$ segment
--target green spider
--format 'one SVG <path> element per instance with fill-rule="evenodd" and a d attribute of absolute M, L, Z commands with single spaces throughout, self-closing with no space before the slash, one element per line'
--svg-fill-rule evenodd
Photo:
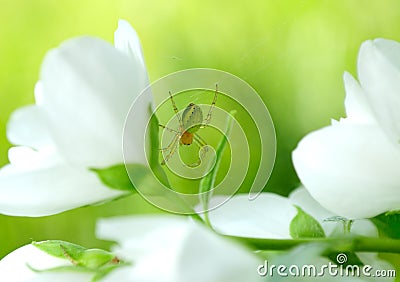
<path fill-rule="evenodd" d="M 164 159 L 162 160 L 161 165 L 165 165 L 174 154 L 179 146 L 177 145 L 190 145 L 196 143 L 202 151 L 202 155 L 196 163 L 189 165 L 191 167 L 196 167 L 201 163 L 201 159 L 207 151 L 206 143 L 197 133 L 198 129 L 204 128 L 208 126 L 211 120 L 213 110 L 217 100 L 218 92 L 218 84 L 216 84 L 214 98 L 208 113 L 205 119 L 203 119 L 203 113 L 200 107 L 194 103 L 190 103 L 185 109 L 182 114 L 182 119 L 179 112 L 173 99 L 171 92 L 169 92 L 170 99 L 176 116 L 179 122 L 179 128 L 176 130 L 167 127 L 163 125 L 159 124 L 159 126 L 175 134 L 175 135 L 169 145 L 165 148 L 159 149 L 162 151 L 168 151 L 168 153 Z"/>

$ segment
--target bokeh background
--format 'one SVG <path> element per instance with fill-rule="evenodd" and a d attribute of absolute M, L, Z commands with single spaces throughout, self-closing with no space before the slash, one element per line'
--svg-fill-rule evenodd
<path fill-rule="evenodd" d="M 141 39 L 149 74 L 152 81 L 174 71 L 197 67 L 217 68 L 234 74 L 245 80 L 258 92 L 269 109 L 275 124 L 277 136 L 277 158 L 272 176 L 265 190 L 286 195 L 299 184 L 291 162 L 291 152 L 302 137 L 309 132 L 330 123 L 330 119 L 344 116 L 343 100 L 345 95 L 342 79 L 344 70 L 356 75 L 357 51 L 364 40 L 382 37 L 400 41 L 400 2 L 396 0 L 338 0 L 334 1 L 294 0 L 252 0 L 244 1 L 218 0 L 187 1 L 181 0 L 160 1 L 154 0 L 139 1 L 125 0 L 73 0 L 65 1 L 43 0 L 0 0 L 0 165 L 7 164 L 7 151 L 10 146 L 6 138 L 6 125 L 11 112 L 19 107 L 33 102 L 33 89 L 38 76 L 42 59 L 47 51 L 69 38 L 81 35 L 93 35 L 112 42 L 118 19 L 123 18 L 129 21 L 137 31 Z M 19 218 L 0 215 L 0 258 L 16 248 L 33 240 L 56 239 L 66 240 L 92 247 L 107 247 L 109 243 L 95 239 L 95 223 L 97 218 L 123 214 L 160 212 L 136 195 L 99 206 L 82 208 L 56 215 L 42 218 Z"/>

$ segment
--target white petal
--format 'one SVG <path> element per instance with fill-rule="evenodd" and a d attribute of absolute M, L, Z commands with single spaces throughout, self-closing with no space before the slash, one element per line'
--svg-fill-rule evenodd
<path fill-rule="evenodd" d="M 0 213 L 15 216 L 44 216 L 59 213 L 67 210 L 94 203 L 122 195 L 122 191 L 113 190 L 105 187 L 98 178 L 96 174 L 79 167 L 63 164 L 48 166 L 44 165 L 35 169 L 29 169 L 12 164 L 1 170 L 0 177 Z"/>
<path fill-rule="evenodd" d="M 97 226 L 97 234 L 99 238 L 116 241 L 119 243 L 113 250 L 116 255 L 126 261 L 133 262 L 133 266 L 124 268 L 116 271 L 107 276 L 105 281 L 167 281 L 176 282 L 175 275 L 177 261 L 182 243 L 187 235 L 189 226 L 193 224 L 185 218 L 177 216 L 166 216 L 147 215 L 143 216 L 126 216 L 100 220 Z M 158 271 L 153 271 L 156 264 Z"/>
<path fill-rule="evenodd" d="M 143 69 L 145 65 L 144 63 L 142 50 L 139 38 L 136 32 L 128 22 L 124 20 L 120 19 L 118 22 L 118 27 L 114 34 L 114 44 L 116 48 L 124 53 L 132 59 L 143 66 Z"/>
<path fill-rule="evenodd" d="M 351 228 L 351 233 L 364 236 L 371 237 L 378 237 L 378 231 L 376 226 L 369 220 L 365 219 L 360 219 L 362 220 L 355 220 Z"/>
<path fill-rule="evenodd" d="M 31 105 L 19 109 L 13 112 L 7 125 L 7 137 L 11 144 L 28 146 L 33 148 L 38 149 L 48 146 L 52 146 L 51 137 L 46 126 L 46 121 L 42 113 L 39 108 L 35 105 Z"/>
<path fill-rule="evenodd" d="M 346 92 L 345 105 L 347 118 L 344 121 L 348 122 L 366 124 L 377 124 L 374 115 L 371 109 L 366 95 L 363 90 L 358 83 L 349 73 L 345 72 L 343 78 Z"/>
<path fill-rule="evenodd" d="M 0 262 L 0 275 L 2 281 L 13 282 L 54 282 L 52 281 L 63 282 L 75 281 L 78 282 L 89 282 L 93 276 L 93 273 L 78 272 L 80 273 L 64 272 L 33 272 L 27 265 L 37 270 L 45 270 L 62 266 L 72 266 L 72 264 L 66 259 L 57 258 L 47 254 L 30 244 L 28 244 L 17 249 L 3 258 Z"/>
<path fill-rule="evenodd" d="M 132 267 L 136 267 L 134 266 L 127 266 L 125 267 L 120 267 L 114 270 L 106 276 L 100 280 L 102 281 L 100 282 L 129 282 L 134 281 L 149 282 L 154 281 L 154 282 L 158 281 L 162 281 L 169 282 L 166 280 L 161 280 L 164 278 L 162 277 L 161 276 L 159 280 L 154 279 L 154 280 L 149 279 L 145 279 L 142 277 L 137 277 L 135 272 L 133 270 L 132 272 Z M 154 271 L 155 274 L 158 271 Z"/>
<path fill-rule="evenodd" d="M 48 167 L 53 165 L 58 164 L 62 161 L 60 157 L 55 153 L 54 148 L 48 148 L 37 151 L 31 148 L 22 146 L 17 146 L 19 147 L 14 147 L 10 148 L 8 152 L 8 157 L 11 165 L 17 165 L 19 169 L 18 172 L 25 169 L 28 171 L 30 170 L 34 170 L 38 168 Z M 3 172 L 0 170 L 0 174 Z"/>
<path fill-rule="evenodd" d="M 223 205 L 209 212 L 209 218 L 214 228 L 219 232 L 223 234 L 248 237 L 261 238 L 291 238 L 289 231 L 290 222 L 297 213 L 296 209 L 288 199 L 278 195 L 270 193 L 262 193 L 254 200 L 249 200 L 248 195 L 240 194 L 233 197 Z M 212 197 L 211 206 L 213 201 L 221 201 L 220 196 Z"/>
<path fill-rule="evenodd" d="M 62 271 L 59 271 L 55 272 L 49 272 L 39 273 L 33 278 L 25 282 L 55 282 L 53 281 L 62 282 L 72 282 L 70 281 L 79 282 L 93 282 L 92 277 L 93 279 L 94 274 L 90 272 L 78 272 Z"/>
<path fill-rule="evenodd" d="M 103 167 L 122 162 L 122 133 L 125 117 L 132 102 L 147 85 L 147 75 L 142 66 L 134 63 L 108 43 L 99 39 L 86 37 L 82 37 L 67 41 L 58 48 L 51 51 L 46 55 L 41 72 L 41 80 L 43 88 L 43 100 L 41 106 L 49 123 L 49 128 L 60 152 L 67 160 L 87 166 Z M 147 121 L 147 110 L 136 116 L 139 124 L 143 123 L 143 128 L 138 128 L 137 134 L 132 140 L 132 146 L 143 148 L 144 127 Z M 143 154 L 138 156 L 138 160 L 144 160 Z M 148 109 L 148 105 L 143 105 L 143 108 Z M 147 101 L 151 100 L 150 96 Z"/>
<path fill-rule="evenodd" d="M 98 234 L 101 238 L 112 239 L 119 241 L 119 245 L 116 249 L 117 255 L 133 261 L 133 265 L 116 271 L 106 277 L 104 281 L 169 281 L 173 282 L 186 281 L 256 281 L 260 279 L 255 270 L 259 262 L 250 252 L 242 247 L 224 239 L 201 226 L 184 218 L 176 216 L 139 216 L 137 217 L 122 217 L 114 219 L 104 219 L 99 222 L 97 230 Z"/>
<path fill-rule="evenodd" d="M 35 85 L 34 92 L 36 105 L 41 106 L 43 102 L 43 85 L 41 81 L 39 80 Z"/>
<path fill-rule="evenodd" d="M 0 276 L 4 281 L 11 282 L 15 282 L 30 281 L 38 275 L 26 266 L 28 264 L 35 269 L 42 270 L 56 267 L 60 266 L 71 265 L 67 260 L 60 259 L 49 255 L 30 244 L 28 244 L 16 250 L 9 254 L 0 261 Z"/>
<path fill-rule="evenodd" d="M 165 230 L 172 226 L 172 228 L 187 222 L 186 220 L 178 216 L 152 215 L 144 215 L 140 216 L 124 216 L 98 220 L 96 231 L 97 237 L 102 239 L 121 242 L 135 238 L 141 238 L 151 232 L 158 230 Z M 138 227 L 134 229 L 133 225 Z M 114 231 L 118 230 L 118 232 Z"/>
<path fill-rule="evenodd" d="M 400 44 L 394 41 L 381 39 L 371 41 L 367 41 L 362 44 L 359 54 L 358 65 L 359 78 L 362 86 L 369 98 L 370 104 L 376 115 L 379 122 L 396 144 L 400 143 L 400 90 Z"/>
<path fill-rule="evenodd" d="M 381 129 L 376 126 L 342 124 L 338 126 L 330 126 L 311 133 L 302 139 L 293 153 L 293 162 L 299 178 L 310 193 L 322 206 L 336 214 L 349 218 L 368 218 L 389 210 L 400 208 L 400 195 L 398 173 L 398 167 L 400 167 L 400 151 L 388 139 Z"/>
<path fill-rule="evenodd" d="M 258 275 L 256 270 L 260 262 L 250 251 L 241 246 L 236 244 L 213 233 L 201 226 L 194 225 L 188 233 L 182 245 L 178 263 L 177 279 L 174 281 L 181 282 L 191 281 L 196 282 L 201 282 L 205 281 L 209 282 L 232 281 L 230 282 L 255 281 L 264 281 L 264 279 Z"/>
<path fill-rule="evenodd" d="M 167 216 L 146 215 L 142 216 L 125 216 L 99 220 L 97 226 L 97 237 L 108 240 L 116 241 L 120 244 L 112 250 L 120 258 L 134 263 L 134 268 L 126 270 L 133 281 L 169 281 L 173 281 L 172 277 L 180 247 L 187 233 L 187 229 L 190 224 L 186 219 L 178 216 Z M 119 276 L 118 272 L 112 275 L 110 277 Z M 157 265 L 157 271 L 154 271 L 154 265 Z M 130 280 L 121 280 L 124 281 L 132 281 Z"/>

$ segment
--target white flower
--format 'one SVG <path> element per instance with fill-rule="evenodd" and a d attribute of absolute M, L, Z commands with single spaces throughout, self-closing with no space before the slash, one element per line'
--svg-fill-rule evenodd
<path fill-rule="evenodd" d="M 311 133 L 302 139 L 293 153 L 293 162 L 299 178 L 310 193 L 322 206 L 336 214 L 352 219 L 357 218 L 369 218 L 390 210 L 400 209 L 400 180 L 399 176 L 400 156 L 400 44 L 390 40 L 379 39 L 364 42 L 361 47 L 358 60 L 358 69 L 360 84 L 348 73 L 343 74 L 346 91 L 346 98 L 345 103 L 347 118 L 343 119 L 317 131 Z"/>
<path fill-rule="evenodd" d="M 35 89 L 36 104 L 19 109 L 12 115 L 8 124 L 7 133 L 9 141 L 19 147 L 10 148 L 9 155 L 10 164 L 0 169 L 0 213 L 19 216 L 42 216 L 56 213 L 119 196 L 122 192 L 105 187 L 94 172 L 89 171 L 89 168 L 101 168 L 123 163 L 122 148 L 122 134 L 125 117 L 131 104 L 138 95 L 148 84 L 148 79 L 137 34 L 127 22 L 120 20 L 115 35 L 115 47 L 100 39 L 92 37 L 82 37 L 69 40 L 47 54 L 41 68 L 40 79 Z M 128 161 L 145 164 L 143 149 L 144 129 L 147 121 L 149 104 L 153 98 L 147 97 L 142 111 L 137 113 L 136 125 L 136 135 L 131 138 L 132 148 L 137 148 L 137 152 L 133 154 L 134 158 Z"/>
<path fill-rule="evenodd" d="M 304 187 L 300 187 L 292 192 L 288 198 L 272 193 L 261 193 L 256 200 L 250 201 L 247 194 L 238 194 L 233 197 L 223 205 L 209 212 L 209 217 L 213 227 L 220 233 L 227 235 L 257 238 L 284 239 L 288 239 L 292 238 L 290 234 L 290 224 L 298 212 L 295 206 L 299 206 L 302 210 L 316 219 L 324 230 L 326 236 L 332 235 L 336 232 L 342 232 L 343 228 L 341 223 L 337 222 L 326 221 L 324 220 L 337 216 L 325 209 L 313 199 Z M 368 236 L 377 236 L 377 230 L 369 220 L 356 220 L 353 225 L 352 232 L 356 234 Z M 214 196 L 211 201 L 220 202 L 222 196 Z"/>
<path fill-rule="evenodd" d="M 72 272 L 68 271 L 54 272 L 36 272 L 31 269 L 40 270 L 45 270 L 58 267 L 67 266 L 72 266 L 72 263 L 65 259 L 57 258 L 47 254 L 30 244 L 27 245 L 23 246 L 9 254 L 0 261 L 0 276 L 4 281 L 11 282 L 50 282 L 54 281 L 61 282 L 67 282 L 71 281 L 82 282 L 90 282 L 93 276 L 93 273 L 85 272 Z"/>
<path fill-rule="evenodd" d="M 104 282 L 113 281 L 142 281 L 185 282 L 190 281 L 194 282 L 249 281 L 263 281 L 257 273 L 257 267 L 261 262 L 251 251 L 212 232 L 195 222 L 191 222 L 178 216 L 138 216 L 134 217 L 123 217 L 100 220 L 98 227 L 98 237 L 109 240 L 117 241 L 118 245 L 114 251 L 119 258 L 133 263 L 129 266 L 119 268 L 105 277 Z"/>

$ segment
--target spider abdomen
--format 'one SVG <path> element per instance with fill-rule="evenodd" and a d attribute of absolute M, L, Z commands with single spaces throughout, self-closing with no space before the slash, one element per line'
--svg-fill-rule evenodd
<path fill-rule="evenodd" d="M 203 115 L 202 111 L 198 105 L 191 103 L 184 109 L 182 116 L 182 122 L 183 126 L 186 131 L 184 134 L 187 132 L 187 133 L 191 133 L 191 134 L 197 131 L 201 127 L 203 120 Z M 181 142 L 184 144 L 186 143 Z M 193 135 L 192 138 L 193 140 Z"/>
<path fill-rule="evenodd" d="M 180 139 L 180 143 L 184 145 L 191 145 L 193 142 L 193 133 L 191 133 L 187 131 L 185 131 L 182 135 Z"/>

